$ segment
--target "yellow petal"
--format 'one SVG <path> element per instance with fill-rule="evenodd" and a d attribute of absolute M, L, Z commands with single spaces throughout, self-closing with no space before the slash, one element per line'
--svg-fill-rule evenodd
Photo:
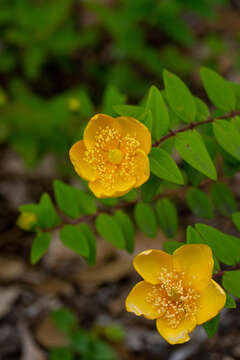
<path fill-rule="evenodd" d="M 106 186 L 104 186 L 100 180 L 97 180 L 93 182 L 89 182 L 88 185 L 89 187 L 96 197 L 101 198 L 117 197 L 122 196 L 131 190 L 135 183 L 135 179 L 131 179 L 128 181 L 120 181 L 120 178 L 117 184 L 113 187 L 115 188 L 110 189 Z"/>
<path fill-rule="evenodd" d="M 197 324 L 201 324 L 209 320 L 217 315 L 221 310 L 224 306 L 226 301 L 226 295 L 223 289 L 213 280 L 211 280 L 208 285 L 200 294 L 199 306 L 197 316 Z"/>
<path fill-rule="evenodd" d="M 202 291 L 205 287 L 206 288 L 211 278 L 213 269 L 213 259 L 212 252 L 209 246 L 202 244 L 186 244 L 174 251 L 173 258 L 174 270 L 178 272 L 185 272 L 186 281 L 194 288 L 198 291 Z"/>
<path fill-rule="evenodd" d="M 125 303 L 127 311 L 135 313 L 138 316 L 143 315 L 147 318 L 150 319 L 154 319 L 158 318 L 163 314 L 159 314 L 157 310 L 153 308 L 152 304 L 151 304 L 146 300 L 152 290 L 152 285 L 144 281 L 141 281 L 135 285 L 129 294 L 127 298 Z"/>
<path fill-rule="evenodd" d="M 85 145 L 88 149 L 95 145 L 96 141 L 95 142 L 95 137 L 98 131 L 102 128 L 108 127 L 115 130 L 120 134 L 122 135 L 123 131 L 121 127 L 118 123 L 113 117 L 103 114 L 97 114 L 91 118 L 88 123 L 85 129 L 84 133 L 83 138 Z M 113 144 L 116 146 L 119 144 Z"/>
<path fill-rule="evenodd" d="M 146 250 L 139 254 L 134 258 L 133 264 L 136 270 L 143 278 L 143 279 L 152 284 L 156 284 L 160 283 L 159 277 L 163 271 L 172 271 L 173 267 L 172 256 L 160 250 Z"/>
<path fill-rule="evenodd" d="M 177 328 L 174 328 L 170 327 L 167 321 L 164 317 L 161 318 L 156 321 L 157 329 L 160 334 L 168 343 L 173 344 L 179 344 L 184 343 L 190 340 L 189 333 L 190 332 L 194 329 L 196 325 L 196 321 L 193 319 L 183 320 L 179 325 Z"/>
<path fill-rule="evenodd" d="M 135 160 L 136 170 L 136 182 L 135 187 L 139 187 L 140 186 L 148 180 L 150 175 L 150 169 L 148 155 L 147 157 L 146 153 L 141 150 L 138 150 L 136 154 Z"/>
<path fill-rule="evenodd" d="M 85 179 L 85 180 L 92 181 L 96 180 L 97 176 L 96 176 L 95 172 L 85 160 L 84 161 L 86 148 L 83 141 L 81 139 L 80 141 L 76 142 L 71 148 L 69 152 L 70 159 L 75 169 L 79 176 Z"/>
<path fill-rule="evenodd" d="M 129 134 L 128 135 L 135 138 L 140 144 L 140 148 L 147 154 L 150 152 L 151 148 L 151 134 L 148 129 L 147 127 L 137 120 L 131 117 L 117 117 L 116 120 L 120 126 L 121 126 L 125 133 L 125 135 Z"/>

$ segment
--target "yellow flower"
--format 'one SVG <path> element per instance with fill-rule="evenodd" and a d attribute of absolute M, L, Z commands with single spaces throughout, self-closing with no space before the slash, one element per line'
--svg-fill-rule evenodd
<path fill-rule="evenodd" d="M 156 319 L 157 331 L 171 344 L 178 344 L 190 341 L 189 332 L 193 331 L 196 326 L 204 323 L 217 315 L 224 306 L 226 299 L 226 295 L 224 291 L 215 281 L 211 279 L 213 268 L 213 259 L 212 252 L 209 246 L 201 244 L 188 244 L 179 248 L 171 255 L 159 250 L 147 250 L 137 255 L 134 260 L 134 266 L 137 272 L 143 277 L 144 281 L 139 282 L 131 291 L 126 300 L 126 311 L 133 312 L 138 316 L 143 315 L 149 319 Z"/>
<path fill-rule="evenodd" d="M 70 158 L 78 175 L 87 180 L 90 188 L 97 198 L 101 198 L 122 196 L 134 188 L 138 187 L 148 180 L 150 174 L 148 154 L 151 148 L 151 135 L 148 129 L 141 123 L 135 119 L 130 117 L 122 117 L 114 118 L 110 116 L 102 114 L 98 114 L 91 118 L 83 134 L 83 140 L 79 141 L 72 146 L 70 150 Z"/>
<path fill-rule="evenodd" d="M 74 111 L 72 112 L 76 112 L 80 109 L 81 105 L 80 101 L 76 98 L 70 98 L 68 102 L 68 106 L 69 110 Z"/>
<path fill-rule="evenodd" d="M 16 223 L 19 227 L 20 228 L 24 230 L 32 230 L 36 224 L 37 222 L 37 218 L 35 214 L 30 212 L 22 212 L 19 216 Z"/>

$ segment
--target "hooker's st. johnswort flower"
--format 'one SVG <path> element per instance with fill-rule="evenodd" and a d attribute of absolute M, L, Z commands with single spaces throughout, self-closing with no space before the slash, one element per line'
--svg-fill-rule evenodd
<path fill-rule="evenodd" d="M 196 326 L 204 323 L 217 315 L 224 306 L 226 299 L 225 291 L 211 278 L 213 269 L 213 259 L 212 252 L 209 246 L 202 244 L 187 244 L 179 248 L 171 255 L 159 250 L 148 250 L 141 253 L 136 256 L 133 263 L 137 272 L 143 277 L 144 281 L 137 283 L 128 296 L 126 300 L 126 307 L 127 311 L 132 312 L 139 316 L 142 315 L 149 319 L 156 319 L 157 330 L 163 338 L 171 344 L 178 344 L 190 341 L 189 332 L 193 331 Z"/>
<path fill-rule="evenodd" d="M 124 195 L 132 189 L 140 186 L 148 180 L 150 174 L 148 154 L 151 148 L 151 135 L 147 127 L 135 119 L 130 117 L 120 117 L 114 118 L 110 116 L 102 114 L 98 114 L 91 118 L 86 127 L 83 135 L 83 139 L 74 144 L 70 150 L 70 158 L 78 175 L 88 181 L 89 187 L 97 198 L 117 197 Z"/>

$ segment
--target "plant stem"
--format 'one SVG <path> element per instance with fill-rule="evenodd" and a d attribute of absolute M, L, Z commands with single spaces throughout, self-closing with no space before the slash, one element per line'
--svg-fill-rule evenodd
<path fill-rule="evenodd" d="M 213 277 L 214 279 L 218 279 L 218 278 L 223 276 L 226 271 L 229 271 L 240 270 L 240 264 L 236 264 L 236 265 L 231 267 L 228 269 L 222 270 L 218 272 L 216 274 L 215 273 Z"/>
<path fill-rule="evenodd" d="M 207 123 L 212 123 L 217 120 L 222 120 L 226 119 L 240 115 L 240 111 L 231 111 L 233 112 L 220 116 L 214 118 L 210 117 L 209 117 L 205 120 L 198 122 L 191 123 L 187 126 L 176 130 L 172 130 L 158 141 L 153 144 L 152 147 L 157 147 L 161 144 L 166 140 L 172 137 L 177 135 L 179 133 L 194 129 L 202 125 L 209 124 Z"/>

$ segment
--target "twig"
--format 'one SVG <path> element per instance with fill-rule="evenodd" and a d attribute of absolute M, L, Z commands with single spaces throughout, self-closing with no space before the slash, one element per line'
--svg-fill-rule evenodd
<path fill-rule="evenodd" d="M 152 147 L 157 147 L 161 144 L 166 140 L 172 137 L 177 135 L 179 133 L 195 129 L 195 128 L 205 124 L 212 123 L 217 120 L 227 119 L 233 117 L 240 115 L 240 111 L 232 111 L 231 113 L 216 117 L 215 118 L 209 117 L 205 120 L 198 122 L 192 123 L 187 126 L 176 130 L 172 130 L 158 141 L 153 144 Z"/>

